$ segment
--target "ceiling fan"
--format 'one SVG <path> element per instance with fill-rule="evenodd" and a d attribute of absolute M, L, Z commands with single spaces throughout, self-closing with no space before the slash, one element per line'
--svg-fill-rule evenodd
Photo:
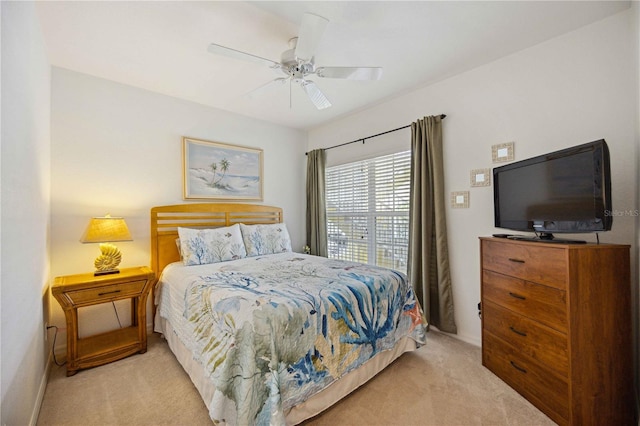
<path fill-rule="evenodd" d="M 281 71 L 286 76 L 275 79 L 251 92 L 258 92 L 275 85 L 283 85 L 288 82 L 290 86 L 295 83 L 300 85 L 316 108 L 320 110 L 330 107 L 331 103 L 315 83 L 309 77 L 314 76 L 322 78 L 334 78 L 356 80 L 380 80 L 382 73 L 382 67 L 316 67 L 314 58 L 317 47 L 329 21 L 325 18 L 311 13 L 304 13 L 298 35 L 289 41 L 289 49 L 282 53 L 280 62 L 278 62 L 245 52 L 213 43 L 208 48 L 209 52 L 239 59 L 265 64 L 274 69 Z"/>

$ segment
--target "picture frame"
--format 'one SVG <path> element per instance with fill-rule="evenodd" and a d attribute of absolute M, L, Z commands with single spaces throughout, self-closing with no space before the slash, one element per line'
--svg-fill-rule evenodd
<path fill-rule="evenodd" d="M 469 208 L 469 191 L 455 191 L 451 193 L 450 200 L 452 208 Z"/>
<path fill-rule="evenodd" d="M 472 170 L 471 169 L 470 182 L 471 187 L 486 187 L 491 185 L 491 169 L 476 169 Z"/>
<path fill-rule="evenodd" d="M 509 142 L 500 144 L 492 145 L 492 163 L 499 163 L 509 161 L 513 161 L 515 156 L 514 154 L 515 146 L 515 142 Z"/>
<path fill-rule="evenodd" d="M 182 139 L 183 199 L 237 200 L 263 201 L 263 150 L 261 149 L 184 137 Z"/>

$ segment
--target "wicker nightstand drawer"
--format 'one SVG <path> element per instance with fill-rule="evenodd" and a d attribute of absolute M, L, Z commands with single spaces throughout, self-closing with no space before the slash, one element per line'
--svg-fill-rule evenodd
<path fill-rule="evenodd" d="M 92 304 L 102 303 L 125 298 L 135 297 L 141 294 L 148 280 L 140 280 L 138 281 L 134 281 L 99 287 L 67 292 L 67 295 L 75 305 Z"/>

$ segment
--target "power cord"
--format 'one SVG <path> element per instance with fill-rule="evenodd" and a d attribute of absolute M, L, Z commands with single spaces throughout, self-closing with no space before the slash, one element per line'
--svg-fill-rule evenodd
<path fill-rule="evenodd" d="M 52 354 L 54 362 L 57 366 L 61 367 L 65 365 L 66 361 L 62 363 L 59 363 L 56 356 L 55 351 L 56 342 L 59 329 L 57 326 L 53 325 L 49 326 L 47 326 L 47 330 L 54 329 L 55 329 L 54 337 L 53 341 L 52 350 Z M 112 303 L 118 323 L 120 327 L 122 329 L 122 325 L 114 302 L 112 300 Z"/>
<path fill-rule="evenodd" d="M 112 301 L 112 303 L 117 320 L 120 328 L 122 328 L 122 326 L 118 313 L 116 306 L 114 301 Z"/>
<path fill-rule="evenodd" d="M 60 364 L 57 360 L 55 352 L 56 341 L 58 332 L 59 330 L 57 326 L 47 326 L 47 330 L 54 328 L 55 330 L 54 338 L 53 342 L 52 351 L 53 359 L 55 364 L 60 367 L 65 365 L 66 361 Z"/>

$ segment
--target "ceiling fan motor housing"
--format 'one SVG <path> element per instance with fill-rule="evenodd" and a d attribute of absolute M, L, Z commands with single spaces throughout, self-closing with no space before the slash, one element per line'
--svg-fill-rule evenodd
<path fill-rule="evenodd" d="M 296 51 L 298 37 L 295 37 L 289 40 L 289 49 L 283 52 L 281 56 L 281 63 L 283 72 L 288 75 L 294 78 L 301 79 L 315 71 L 313 61 L 313 57 L 309 62 L 304 62 L 298 59 L 295 53 Z"/>

